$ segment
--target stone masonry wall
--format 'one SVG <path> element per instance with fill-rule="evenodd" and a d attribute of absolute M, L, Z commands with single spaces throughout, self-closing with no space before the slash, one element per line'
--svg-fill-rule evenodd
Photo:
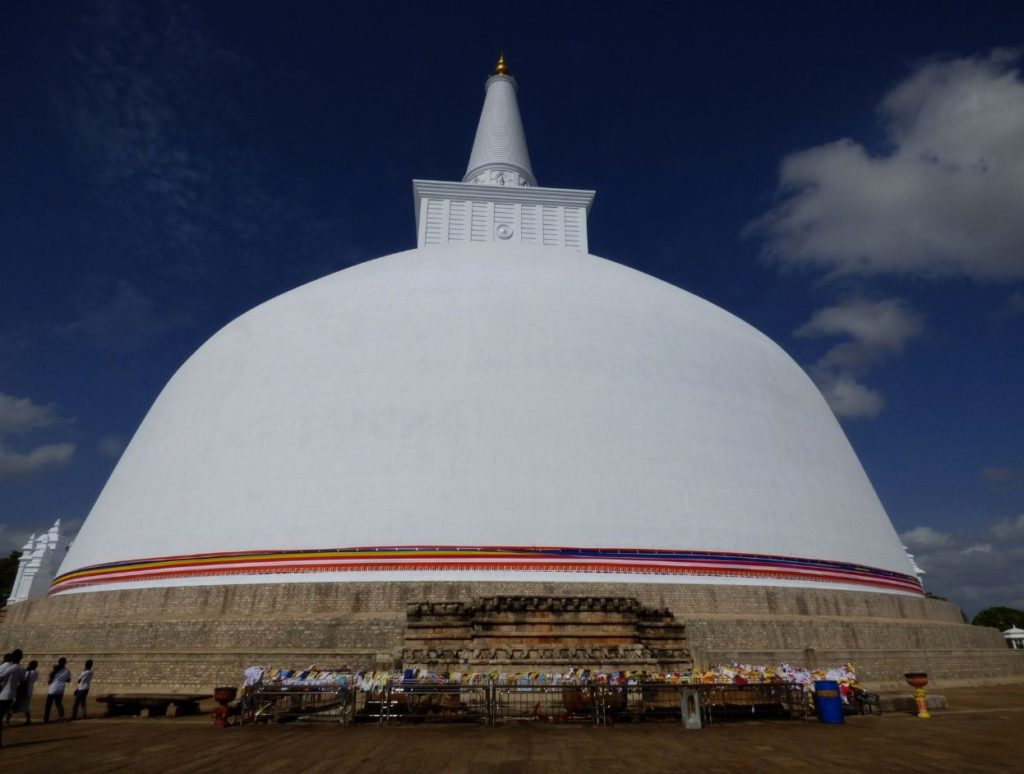
<path fill-rule="evenodd" d="M 830 616 L 840 618 L 881 618 L 962 623 L 957 608 L 951 603 L 915 596 L 818 588 L 679 584 L 454 582 L 404 583 L 299 583 L 193 586 L 66 594 L 11 606 L 7 619 L 11 625 L 31 619 L 35 624 L 95 620 L 190 620 L 236 618 L 298 618 L 334 614 L 385 614 L 403 611 L 406 602 L 415 600 L 458 601 L 477 596 L 496 595 L 529 595 L 632 596 L 648 607 L 666 607 L 687 618 L 710 616 Z"/>
<path fill-rule="evenodd" d="M 964 625 L 954 604 L 921 597 L 808 588 L 660 584 L 449 582 L 399 583 L 352 583 L 348 582 L 200 586 L 66 594 L 10 606 L 0 627 L 0 650 L 22 647 L 28 656 L 48 665 L 60 654 L 68 657 L 73 669 L 89 657 L 97 661 L 96 693 L 118 690 L 209 691 L 215 684 L 237 684 L 242 669 L 249 664 L 389 669 L 400 665 L 408 601 L 465 601 L 487 595 L 588 596 L 630 596 L 650 608 L 667 608 L 686 628 L 690 647 L 698 665 L 734 660 L 831 664 L 853 661 L 868 682 L 885 683 L 900 679 L 903 672 L 919 669 L 950 680 L 1024 679 L 1024 658 L 1008 650 L 997 631 Z"/>

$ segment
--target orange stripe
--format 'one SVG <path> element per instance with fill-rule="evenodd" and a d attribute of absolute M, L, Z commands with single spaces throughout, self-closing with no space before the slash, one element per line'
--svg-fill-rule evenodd
<path fill-rule="evenodd" d="M 272 564 L 254 567 L 230 567 L 214 568 L 204 567 L 211 562 L 195 563 L 156 563 L 147 569 L 165 568 L 165 572 L 144 572 L 141 565 L 81 573 L 71 573 L 54 582 L 51 593 L 106 583 L 111 583 L 225 575 L 340 572 L 413 570 L 418 571 L 432 570 L 459 571 L 485 569 L 490 571 L 583 572 L 618 574 L 648 574 L 764 578 L 855 584 L 912 591 L 919 590 L 911 582 L 898 578 L 844 576 L 842 572 L 810 569 L 802 573 L 777 569 L 754 569 L 654 565 L 643 563 L 595 564 L 557 560 L 501 564 L 471 561 L 443 564 L 439 562 L 405 562 L 401 561 L 371 562 L 347 565 L 316 563 L 288 564 L 280 558 Z M 243 560 L 235 556 L 233 564 Z M 451 558 L 439 555 L 438 559 Z M 128 577 L 115 577 L 124 574 Z"/>

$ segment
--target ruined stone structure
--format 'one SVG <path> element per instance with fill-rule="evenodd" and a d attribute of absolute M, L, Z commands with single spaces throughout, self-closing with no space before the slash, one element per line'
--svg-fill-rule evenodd
<path fill-rule="evenodd" d="M 524 671 L 565 672 L 571 667 L 611 672 L 625 666 L 657 672 L 688 672 L 692 667 L 684 626 L 678 623 L 668 609 L 654 610 L 629 597 L 563 596 L 491 596 L 476 598 L 469 602 L 446 602 L 426 601 L 409 603 L 401 661 L 403 668 L 417 667 L 435 671 Z"/>

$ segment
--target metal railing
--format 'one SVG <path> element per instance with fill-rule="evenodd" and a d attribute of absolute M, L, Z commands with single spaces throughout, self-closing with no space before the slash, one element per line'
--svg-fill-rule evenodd
<path fill-rule="evenodd" d="M 466 723 L 492 726 L 529 721 L 602 725 L 622 722 L 681 721 L 684 693 L 697 691 L 703 725 L 724 720 L 746 718 L 806 718 L 809 704 L 804 686 L 791 683 L 710 684 L 702 683 L 646 683 L 619 685 L 600 683 L 559 683 L 527 681 L 469 684 L 398 681 L 365 691 L 349 686 L 256 684 L 241 702 L 241 722 L 329 721 L 343 724 L 358 723 L 401 724 L 438 723 Z"/>
<path fill-rule="evenodd" d="M 396 683 L 384 686 L 378 691 L 365 694 L 367 698 L 361 712 L 356 713 L 356 721 L 380 722 L 384 724 L 401 723 L 488 723 L 490 715 L 489 685 Z"/>
<path fill-rule="evenodd" d="M 346 724 L 352 723 L 360 698 L 365 702 L 365 696 L 348 686 L 286 686 L 271 684 L 259 684 L 251 689 L 242 699 L 240 705 L 240 723 L 257 722 L 324 721 Z"/>
<path fill-rule="evenodd" d="M 513 684 L 495 684 L 490 686 L 490 725 L 496 725 L 519 721 L 569 722 L 595 724 L 602 724 L 604 716 L 604 691 L 600 686 L 584 684 L 558 684 L 535 682 L 521 682 Z"/>
<path fill-rule="evenodd" d="M 763 718 L 772 717 L 807 718 L 809 705 L 809 695 L 802 685 L 790 683 L 751 683 L 746 685 L 728 684 L 705 684 L 700 686 L 700 698 L 702 718 L 706 726 L 717 719 L 723 720 L 754 717 Z"/>

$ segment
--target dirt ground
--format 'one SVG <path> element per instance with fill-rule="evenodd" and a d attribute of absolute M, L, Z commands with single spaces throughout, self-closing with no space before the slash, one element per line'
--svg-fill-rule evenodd
<path fill-rule="evenodd" d="M 1023 761 L 1020 740 L 1024 726 L 1024 684 L 993 687 L 935 689 L 947 698 L 949 709 L 936 711 L 928 721 L 904 713 L 848 718 L 844 725 L 825 725 L 814 721 L 778 720 L 721 723 L 700 731 L 686 731 L 677 723 L 643 723 L 598 727 L 528 723 L 496 728 L 456 726 L 342 726 L 317 724 L 262 725 L 214 729 L 208 716 L 177 718 L 102 718 L 99 704 L 89 707 L 96 717 L 71 723 L 42 725 L 40 705 L 32 725 L 4 727 L 0 764 L 1 772 L 246 772 L 468 772 L 618 772 L 835 771 L 968 772 L 1019 771 Z"/>

